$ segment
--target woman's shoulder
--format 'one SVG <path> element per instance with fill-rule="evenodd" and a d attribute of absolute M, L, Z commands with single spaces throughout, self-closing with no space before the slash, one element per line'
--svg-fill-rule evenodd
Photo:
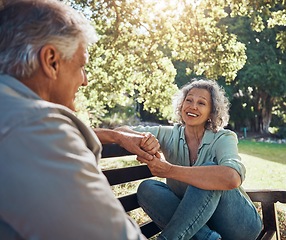
<path fill-rule="evenodd" d="M 229 129 L 227 129 L 221 128 L 223 129 L 219 129 L 216 133 L 215 131 L 215 135 L 235 135 L 237 134 L 233 131 Z"/>
<path fill-rule="evenodd" d="M 215 133 L 214 132 L 215 138 L 216 139 L 236 139 L 237 142 L 237 135 L 234 131 L 227 129 L 220 129 L 220 130 Z"/>
<path fill-rule="evenodd" d="M 184 133 L 184 126 L 180 124 L 176 123 L 175 124 L 169 125 L 162 125 L 158 126 L 160 132 L 164 132 L 164 133 L 172 135 L 172 136 L 181 135 L 181 133 Z"/>
<path fill-rule="evenodd" d="M 213 140 L 217 141 L 216 140 L 230 137 L 232 138 L 234 138 L 232 137 L 237 138 L 237 136 L 235 132 L 231 130 L 227 129 L 221 129 L 219 130 L 215 132 L 214 132 L 210 130 L 206 130 L 205 135 L 206 139 L 208 139 L 210 141 L 215 141 Z"/>

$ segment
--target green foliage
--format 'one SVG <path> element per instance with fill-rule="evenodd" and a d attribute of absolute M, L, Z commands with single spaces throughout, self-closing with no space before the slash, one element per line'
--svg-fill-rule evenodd
<path fill-rule="evenodd" d="M 249 16 L 251 29 L 262 33 L 269 28 L 285 25 L 285 10 L 281 1 L 268 0 L 263 1 L 259 0 L 248 1 L 234 0 L 225 1 L 219 0 L 190 1 L 180 0 L 121 0 L 70 0 L 69 2 L 85 13 L 94 24 L 99 36 L 99 41 L 90 50 L 90 63 L 87 69 L 90 82 L 88 88 L 82 92 L 86 99 L 85 105 L 90 112 L 90 118 L 93 125 L 98 125 L 107 111 L 119 105 L 128 107 L 130 100 L 136 103 L 143 103 L 145 110 L 157 114 L 162 118 L 168 119 L 172 118 L 171 100 L 173 95 L 178 89 L 175 79 L 177 73 L 173 63 L 186 62 L 186 79 L 188 74 L 201 75 L 211 78 L 218 79 L 222 77 L 229 83 L 235 79 L 239 70 L 243 68 L 247 61 L 246 52 L 248 48 L 248 42 L 242 41 L 240 37 L 229 30 L 223 19 L 238 16 Z M 282 68 L 276 60 L 276 65 L 269 69 L 273 74 L 269 76 L 274 85 L 280 85 Z M 276 33 L 278 47 L 285 50 L 286 38 L 283 29 L 279 29 Z M 263 72 L 260 67 L 249 70 L 248 76 L 256 75 L 256 79 L 261 79 Z M 268 85 L 263 86 L 268 90 Z M 273 60 L 269 58 L 269 62 Z"/>
<path fill-rule="evenodd" d="M 171 103 L 172 97 L 177 90 L 174 80 L 176 73 L 172 61 L 177 60 L 191 62 L 193 66 L 192 70 L 197 74 L 203 74 L 210 77 L 215 78 L 221 75 L 232 80 L 245 62 L 245 46 L 238 42 L 235 35 L 229 34 L 224 26 L 218 26 L 219 19 L 227 14 L 220 6 L 205 9 L 208 5 L 196 6 L 180 1 L 175 2 L 166 0 L 163 6 L 163 1 L 133 0 L 125 1 L 101 0 L 99 1 L 74 1 L 84 12 L 88 12 L 89 17 L 93 21 L 99 35 L 99 41 L 90 50 L 90 63 L 87 69 L 90 82 L 87 90 L 82 91 L 88 100 L 87 107 L 91 109 L 98 108 L 101 114 L 106 107 L 111 108 L 118 104 L 125 106 L 129 98 L 140 103 L 144 103 L 144 109 L 154 113 L 159 113 L 162 117 L 170 119 L 172 114 Z M 95 123 L 101 120 L 96 119 Z"/>
<path fill-rule="evenodd" d="M 113 128 L 124 125 L 138 125 L 139 123 L 139 117 L 136 111 L 136 107 L 134 105 L 130 104 L 129 106 L 125 106 L 117 105 L 113 108 L 112 109 L 108 109 L 108 111 L 105 116 L 100 125 L 100 127 L 111 128 Z"/>
<path fill-rule="evenodd" d="M 94 110 L 94 100 L 101 104 L 102 108 L 112 108 L 119 104 L 126 107 L 130 99 L 140 103 L 144 103 L 144 109 L 153 112 L 159 112 L 166 118 L 170 116 L 171 110 L 168 106 L 172 105 L 170 96 L 174 94 L 177 90 L 174 80 L 176 72 L 170 59 L 166 57 L 160 48 L 156 38 L 152 36 L 153 26 L 144 25 L 148 16 L 137 14 L 142 12 L 148 13 L 147 8 L 138 1 L 128 4 L 124 1 L 88 1 L 91 12 L 91 17 L 100 36 L 100 38 L 96 45 L 90 49 L 90 63 L 87 69 L 90 81 L 88 88 L 83 92 L 88 100 L 88 107 Z M 81 1 L 82 6 L 86 6 L 87 2 Z M 145 29 L 150 26 L 150 31 Z"/>
<path fill-rule="evenodd" d="M 232 85 L 236 96 L 233 102 L 234 107 L 232 109 L 231 116 L 253 130 L 254 131 L 268 132 L 274 107 L 278 105 L 281 97 L 285 96 L 286 88 L 286 54 L 281 52 L 281 50 L 276 48 L 277 44 L 276 38 L 277 28 L 266 29 L 261 32 L 254 31 L 251 25 L 251 20 L 246 17 L 237 17 L 223 21 L 229 25 L 229 31 L 239 36 L 239 40 L 247 45 L 247 61 L 243 69 L 239 71 L 237 77 Z M 269 18 L 265 16 L 261 21 L 266 23 Z"/>

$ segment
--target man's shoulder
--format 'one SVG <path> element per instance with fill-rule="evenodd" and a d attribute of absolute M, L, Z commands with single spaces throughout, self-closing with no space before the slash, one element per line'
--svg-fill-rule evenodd
<path fill-rule="evenodd" d="M 30 126 L 41 126 L 41 128 L 50 128 L 54 126 L 58 123 L 58 125 L 65 123 L 76 126 L 81 125 L 80 120 L 75 116 L 73 112 L 64 106 L 57 104 L 51 103 L 44 100 L 40 99 L 29 98 L 17 95 L 12 97 L 13 93 L 8 96 L 0 96 L 0 112 L 4 113 L 0 118 L 0 139 L 10 133 L 19 129 L 24 128 Z"/>

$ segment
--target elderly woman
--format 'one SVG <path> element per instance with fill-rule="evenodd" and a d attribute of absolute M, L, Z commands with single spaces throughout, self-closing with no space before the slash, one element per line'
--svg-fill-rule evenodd
<path fill-rule="evenodd" d="M 195 79 L 182 88 L 176 99 L 176 112 L 179 122 L 173 126 L 134 127 L 133 130 L 141 132 L 151 132 L 158 140 L 161 146 L 161 150 L 164 155 L 164 160 L 158 152 L 151 161 L 141 158 L 136 158 L 141 162 L 147 163 L 149 168 L 154 176 L 167 178 L 167 183 L 155 180 L 146 180 L 139 185 L 138 192 L 138 202 L 143 209 L 162 230 L 158 238 L 171 240 L 178 239 L 192 239 L 255 240 L 261 230 L 261 220 L 252 202 L 240 186 L 245 177 L 245 169 L 238 154 L 236 133 L 222 128 L 227 125 L 229 118 L 228 112 L 229 108 L 229 103 L 224 91 L 215 81 Z M 124 131 L 133 131 L 124 127 Z M 148 148 L 147 144 L 143 145 Z"/>

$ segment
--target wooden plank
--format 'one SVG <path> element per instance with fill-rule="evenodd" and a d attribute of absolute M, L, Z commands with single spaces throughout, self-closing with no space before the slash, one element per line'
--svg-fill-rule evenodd
<path fill-rule="evenodd" d="M 275 231 L 270 231 L 266 232 L 261 238 L 258 239 L 263 240 L 272 240 L 275 234 Z"/>
<path fill-rule="evenodd" d="M 102 158 L 117 157 L 123 156 L 134 155 L 125 149 L 121 147 L 117 144 L 103 144 L 103 149 L 101 154 L 102 156 Z"/>
<path fill-rule="evenodd" d="M 261 202 L 262 209 L 263 219 L 264 228 L 266 232 L 276 232 L 276 240 L 280 240 L 280 236 L 279 225 L 276 207 L 275 203 L 263 202 Z M 270 237 L 269 239 L 271 239 Z"/>
<path fill-rule="evenodd" d="M 140 207 L 137 201 L 137 198 L 136 193 L 135 193 L 121 197 L 118 198 L 119 200 L 123 206 L 126 212 L 128 212 L 132 210 L 136 209 Z"/>
<path fill-rule="evenodd" d="M 276 207 L 275 203 L 277 202 L 286 203 L 286 191 L 284 190 L 274 189 L 276 190 L 270 189 L 263 189 L 259 190 L 247 190 L 248 195 L 250 196 L 253 202 L 261 202 L 264 230 L 264 235 L 257 239 L 273 239 L 280 240 L 280 235 L 279 224 Z"/>
<path fill-rule="evenodd" d="M 161 230 L 153 221 L 149 221 L 145 223 L 141 225 L 140 224 L 140 228 L 143 234 L 147 238 L 149 238 L 159 233 Z"/>
<path fill-rule="evenodd" d="M 276 190 L 270 189 L 247 189 L 246 191 L 248 195 L 249 195 L 253 202 L 262 202 L 260 201 L 267 202 L 277 202 L 286 203 L 286 190 L 284 189 L 274 189 Z"/>
<path fill-rule="evenodd" d="M 147 165 L 137 165 L 139 166 L 135 166 L 122 168 L 107 170 L 103 171 L 103 172 L 107 178 L 110 184 L 110 185 L 114 185 L 129 182 L 139 180 L 146 178 L 149 178 L 153 176 L 150 171 Z"/>

